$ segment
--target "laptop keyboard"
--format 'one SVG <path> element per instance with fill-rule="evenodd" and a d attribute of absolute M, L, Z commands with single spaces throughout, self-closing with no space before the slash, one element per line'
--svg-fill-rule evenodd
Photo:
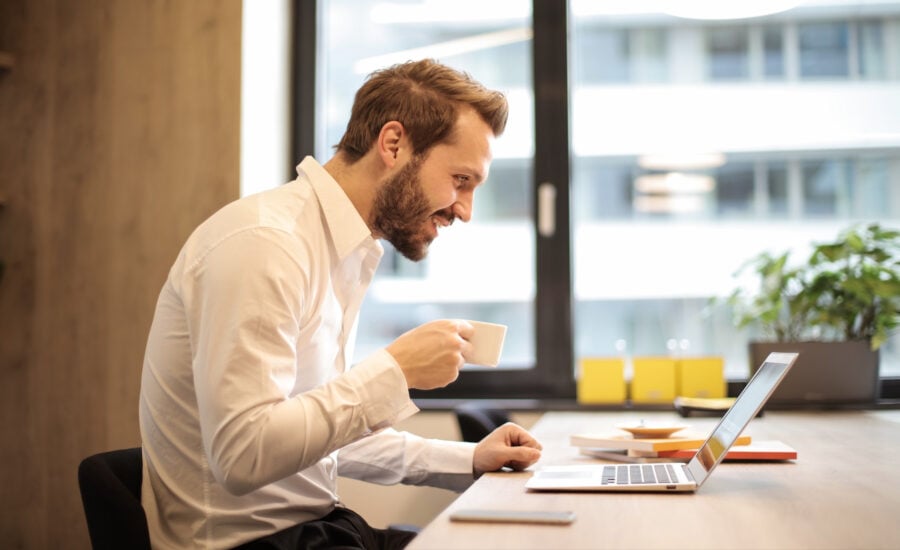
<path fill-rule="evenodd" d="M 620 485 L 627 484 L 640 484 L 661 483 L 668 484 L 675 483 L 677 479 L 673 464 L 663 463 L 658 464 L 632 464 L 608 465 L 603 467 L 602 478 L 602 484 L 607 485 L 616 484 Z"/>

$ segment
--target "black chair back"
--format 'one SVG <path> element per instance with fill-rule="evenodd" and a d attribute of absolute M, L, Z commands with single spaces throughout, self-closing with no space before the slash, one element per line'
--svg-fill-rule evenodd
<path fill-rule="evenodd" d="M 460 404 L 454 410 L 463 441 L 472 442 L 478 442 L 500 425 L 510 421 L 509 414 L 507 410 L 487 404 L 482 404 L 475 402 Z"/>
<path fill-rule="evenodd" d="M 150 550 L 150 540 L 145 513 L 141 505 L 142 453 L 140 447 L 98 453 L 86 458 L 79 464 L 78 477 L 80 490 L 91 543 L 94 550 L 126 548 L 140 550 Z"/>

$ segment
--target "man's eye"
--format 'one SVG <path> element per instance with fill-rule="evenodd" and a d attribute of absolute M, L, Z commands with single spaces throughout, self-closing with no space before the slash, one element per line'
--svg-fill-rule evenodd
<path fill-rule="evenodd" d="M 458 185 L 461 186 L 467 184 L 469 180 L 469 176 L 463 175 L 459 175 L 455 176 Z"/>

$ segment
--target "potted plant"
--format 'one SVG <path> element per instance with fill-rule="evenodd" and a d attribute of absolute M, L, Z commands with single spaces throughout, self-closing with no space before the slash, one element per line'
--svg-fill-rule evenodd
<path fill-rule="evenodd" d="M 815 244 L 804 264 L 792 265 L 789 251 L 779 254 L 765 253 L 758 255 L 739 269 L 738 276 L 752 270 L 759 286 L 751 292 L 739 286 L 726 300 L 733 309 L 737 327 L 758 326 L 763 339 L 750 342 L 751 368 L 758 366 L 770 351 L 799 351 L 801 355 L 792 371 L 772 399 L 773 404 L 809 403 L 826 404 L 853 403 L 870 403 L 878 397 L 878 350 L 900 324 L 900 232 L 873 223 L 846 228 L 834 241 Z"/>

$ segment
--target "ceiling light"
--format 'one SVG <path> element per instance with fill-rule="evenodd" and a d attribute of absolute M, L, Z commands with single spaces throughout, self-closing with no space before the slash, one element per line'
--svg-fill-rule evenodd
<path fill-rule="evenodd" d="M 523 27 L 480 34 L 458 39 L 441 42 L 418 48 L 414 48 L 360 59 L 353 66 L 353 70 L 358 74 L 367 74 L 382 68 L 411 60 L 430 58 L 442 60 L 455 55 L 479 51 L 519 42 L 527 41 L 532 38 L 533 33 L 531 27 Z"/>
<path fill-rule="evenodd" d="M 704 197 L 700 195 L 670 196 L 648 195 L 635 197 L 633 202 L 634 210 L 638 212 L 649 213 L 695 213 L 703 211 L 705 204 Z"/>
<path fill-rule="evenodd" d="M 715 180 L 711 176 L 699 174 L 687 174 L 676 172 L 671 172 L 664 174 L 650 174 L 637 177 L 634 182 L 635 188 L 639 193 L 666 194 L 689 194 L 710 193 L 715 187 Z"/>
<path fill-rule="evenodd" d="M 716 152 L 701 153 L 681 152 L 665 153 L 649 154 L 643 155 L 638 159 L 638 163 L 641 168 L 648 170 L 700 170 L 717 168 L 725 164 L 726 159 L 724 154 Z"/>

